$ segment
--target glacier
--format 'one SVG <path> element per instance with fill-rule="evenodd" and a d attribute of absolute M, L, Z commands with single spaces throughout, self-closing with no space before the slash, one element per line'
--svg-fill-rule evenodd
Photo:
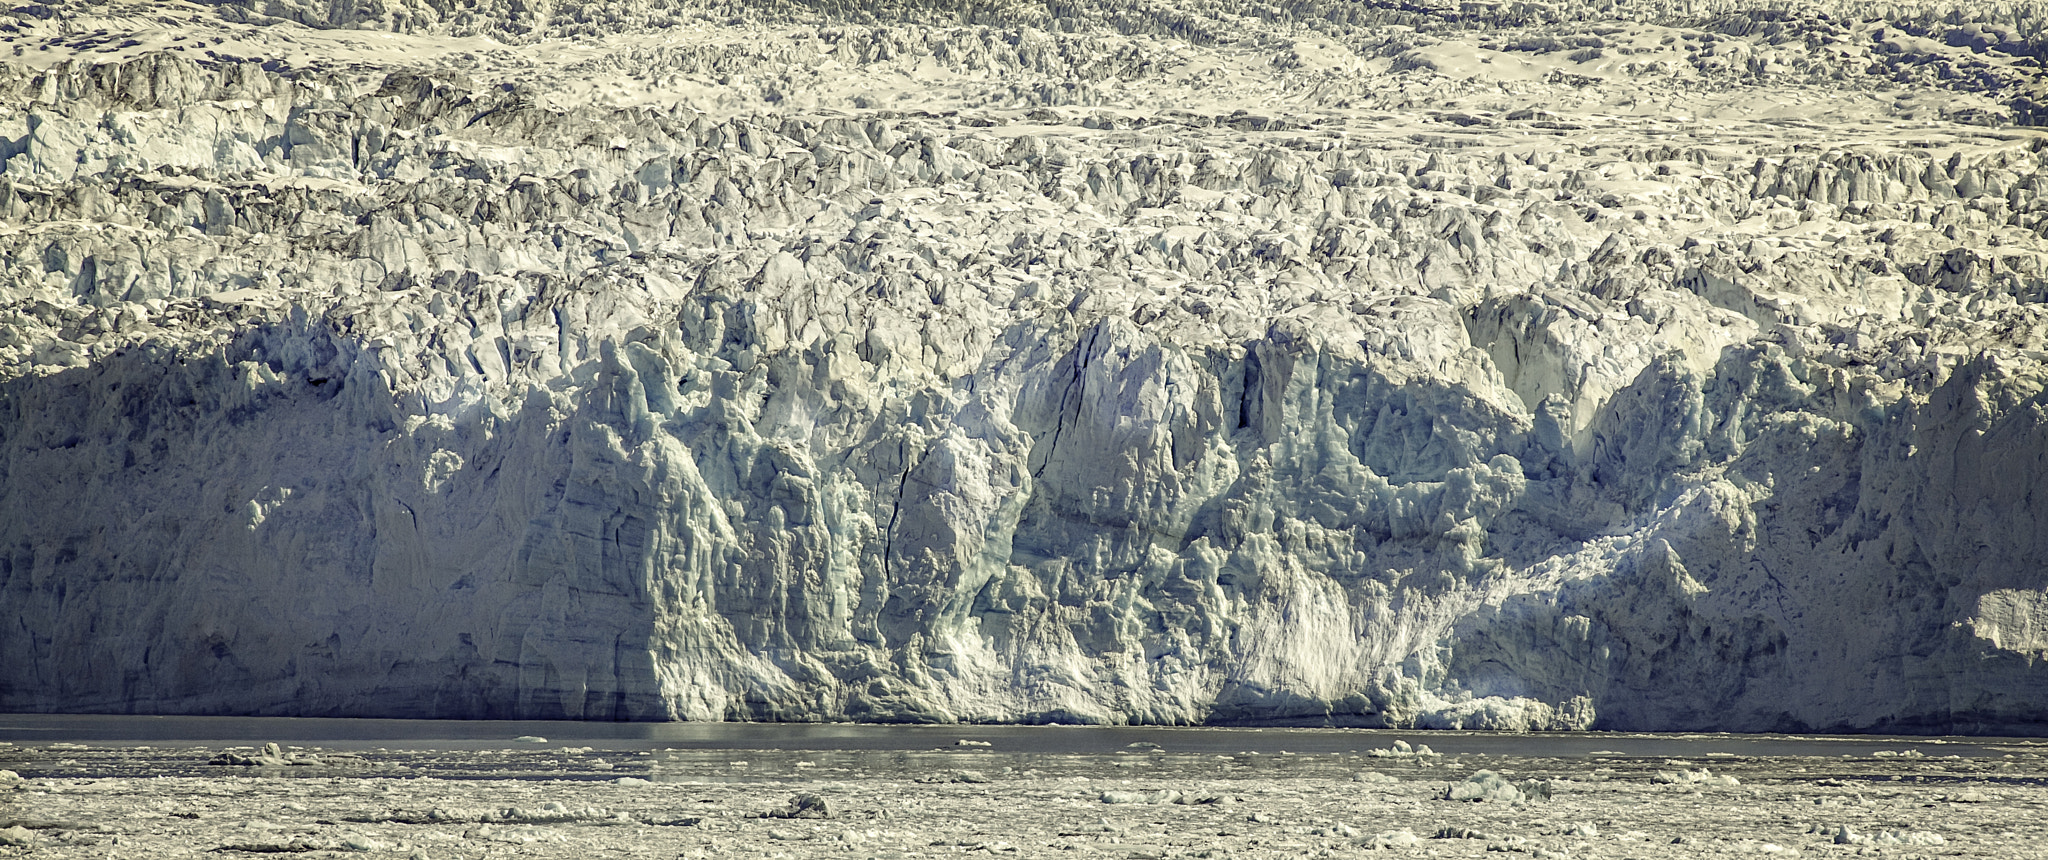
<path fill-rule="evenodd" d="M 575 719 L 1339 725 L 1522 730 L 1855 730 L 2040 733 L 2048 724 L 2048 274 L 2048 134 L 2032 122 L 2039 15 L 1946 29 L 1934 18 L 1746 14 L 1741 4 L 1588 28 L 1570 10 L 1476 28 L 1447 12 L 1349 22 L 1313 3 L 1244 18 L 1195 3 L 1063 18 L 1029 4 L 947 19 L 914 3 L 888 21 L 835 18 L 794 5 L 737 19 L 706 4 L 551 5 L 552 24 L 432 3 L 268 3 L 168 9 L 116 3 L 14 18 L 0 81 L 0 711 Z"/>

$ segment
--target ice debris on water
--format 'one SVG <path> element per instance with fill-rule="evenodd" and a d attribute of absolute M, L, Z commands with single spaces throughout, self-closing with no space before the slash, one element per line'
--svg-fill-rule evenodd
<path fill-rule="evenodd" d="M 272 767 L 364 767 L 369 763 L 360 756 L 344 754 L 333 754 L 322 756 L 300 753 L 286 753 L 276 742 L 266 744 L 252 756 L 231 750 L 223 751 L 210 760 L 208 764 L 220 766 Z"/>
<path fill-rule="evenodd" d="M 1445 800 L 1476 802 L 1486 801 L 1511 803 L 1538 800 L 1547 800 L 1551 798 L 1553 789 L 1550 781 L 1533 779 L 1515 783 L 1489 770 L 1478 770 L 1464 780 L 1447 786 L 1442 796 Z"/>
<path fill-rule="evenodd" d="M 604 807 L 592 806 L 571 806 L 559 801 L 548 801 L 534 807 L 506 807 L 490 810 L 456 807 L 434 807 L 425 811 L 396 809 L 377 814 L 343 816 L 344 820 L 359 823 L 393 823 L 418 825 L 455 823 L 518 824 L 536 824 L 635 820 L 630 815 Z"/>
<path fill-rule="evenodd" d="M 1366 847 L 1385 850 L 1389 849 L 1410 848 L 1416 846 L 1421 840 L 1411 829 L 1403 828 L 1394 830 L 1383 831 L 1367 839 L 1362 841 L 1362 847 Z"/>
<path fill-rule="evenodd" d="M 1122 790 L 1103 791 L 1099 799 L 1106 804 L 1162 804 L 1177 803 L 1182 797 L 1182 792 L 1174 790 L 1130 791 Z"/>
<path fill-rule="evenodd" d="M 1947 844 L 1947 839 L 1941 834 L 1929 831 L 1911 830 L 1904 831 L 1884 829 L 1862 834 L 1844 823 L 1835 829 L 1832 838 L 1833 843 L 1839 845 L 1928 846 L 1939 846 Z"/>
<path fill-rule="evenodd" d="M 560 823 L 611 819 L 615 815 L 611 810 L 599 807 L 589 807 L 573 808 L 559 801 L 548 801 L 535 808 L 507 808 L 499 811 L 497 818 L 503 821 L 514 821 L 526 823 Z"/>
<path fill-rule="evenodd" d="M 374 852 L 387 850 L 392 847 L 391 843 L 361 834 L 350 834 L 341 838 L 338 843 L 342 849 L 355 852 Z"/>
<path fill-rule="evenodd" d="M 473 830 L 474 837 L 481 840 L 521 845 L 540 843 L 560 843 L 569 841 L 570 837 L 559 829 L 525 824 L 504 825 L 484 824 Z"/>
<path fill-rule="evenodd" d="M 957 783 L 980 784 L 989 783 L 993 781 L 985 772 L 974 769 L 955 769 L 916 778 L 915 782 L 927 784 L 938 783 Z"/>
<path fill-rule="evenodd" d="M 1702 768 L 1697 770 L 1684 769 L 1676 770 L 1661 770 L 1652 775 L 1651 782 L 1658 784 L 1681 785 L 1705 785 L 1731 787 L 1740 785 L 1740 780 L 1731 775 L 1713 775 L 1709 769 Z"/>
<path fill-rule="evenodd" d="M 1523 794 L 1517 787 L 1504 778 L 1488 770 L 1479 770 L 1463 780 L 1449 785 L 1443 795 L 1443 799 L 1455 801 L 1475 801 L 1515 802 L 1523 799 Z"/>
<path fill-rule="evenodd" d="M 763 818 L 793 819 L 827 819 L 837 817 L 838 811 L 830 801 L 821 795 L 813 793 L 801 793 L 791 798 L 786 809 L 763 813 Z"/>
<path fill-rule="evenodd" d="M 1368 756 L 1378 758 L 1400 758 L 1431 757 L 1440 755 L 1425 744 L 1419 745 L 1412 745 L 1404 740 L 1395 740 L 1390 748 L 1377 748 L 1366 751 Z"/>
<path fill-rule="evenodd" d="M 1106 804 L 1167 804 L 1188 806 L 1203 805 L 1225 805 L 1235 803 L 1239 800 L 1231 795 L 1209 792 L 1196 792 L 1171 789 L 1149 790 L 1107 790 L 1100 793 L 1099 800 Z"/>
<path fill-rule="evenodd" d="M 283 841 L 228 843 L 213 850 L 224 853 L 275 854 L 299 854 L 321 852 L 367 853 L 388 851 L 394 847 L 392 843 L 362 834 L 344 834 L 336 838 L 298 837 Z"/>

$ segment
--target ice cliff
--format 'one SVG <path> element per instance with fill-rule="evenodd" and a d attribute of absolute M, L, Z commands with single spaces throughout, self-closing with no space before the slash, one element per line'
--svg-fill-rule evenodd
<path fill-rule="evenodd" d="M 1388 22 L 1152 9 L 1150 29 L 1121 14 L 854 23 L 640 11 L 626 34 L 471 27 L 436 5 L 275 3 L 15 11 L 0 101 L 0 710 L 607 719 L 1324 723 L 1431 727 L 2043 731 L 2048 722 L 2048 137 L 2027 122 L 2041 19 L 2023 6 L 1971 23 L 1709 10 L 1686 20 L 1473 22 L 1411 6 Z"/>

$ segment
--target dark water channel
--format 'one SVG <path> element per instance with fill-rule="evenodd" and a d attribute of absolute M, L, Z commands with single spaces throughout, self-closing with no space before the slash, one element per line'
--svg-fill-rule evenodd
<path fill-rule="evenodd" d="M 1921 773 L 1936 779 L 1984 770 L 1979 776 L 2019 777 L 2010 760 L 2042 760 L 2048 740 L 2019 738 L 1617 733 L 1502 733 L 1304 728 L 1247 728 L 705 723 L 629 723 L 0 714 L 0 766 L 27 777 L 78 778 L 151 776 L 408 777 L 753 782 L 831 779 L 961 781 L 1072 777 L 1274 778 L 1343 776 L 1368 769 L 1414 773 L 1512 767 L 1549 773 L 1642 772 L 1693 764 L 1753 778 L 1796 769 L 1808 779 L 1834 773 L 1849 778 Z M 331 764 L 252 768 L 212 764 L 221 750 L 248 750 L 266 743 Z M 1404 754 L 1402 745 L 1428 748 L 1434 755 Z"/>
<path fill-rule="evenodd" d="M 1473 731 L 1283 728 L 697 723 L 644 723 L 88 715 L 0 714 L 0 741 L 25 746 L 67 743 L 95 745 L 162 745 L 292 743 L 341 750 L 382 748 L 470 750 L 504 748 L 523 737 L 545 738 L 544 744 L 582 746 L 611 750 L 918 751 L 960 746 L 960 740 L 992 752 L 1085 755 L 1155 747 L 1175 753 L 1363 753 L 1401 741 L 1428 745 L 1437 753 L 1567 757 L 1601 755 L 1694 757 L 1715 754 L 1746 756 L 1834 756 L 1917 749 L 1926 755 L 1995 756 L 2017 751 L 2048 752 L 2048 739 L 2024 738 L 1693 733 L 1501 733 Z"/>

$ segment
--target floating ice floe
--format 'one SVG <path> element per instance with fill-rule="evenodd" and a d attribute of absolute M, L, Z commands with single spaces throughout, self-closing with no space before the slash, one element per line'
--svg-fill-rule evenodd
<path fill-rule="evenodd" d="M 1714 775 L 1707 768 L 1696 770 L 1658 771 L 1652 777 L 1652 782 L 1658 784 L 1687 785 L 1708 785 L 1730 787 L 1740 785 L 1740 780 L 1730 775 Z"/>
<path fill-rule="evenodd" d="M 569 842 L 568 836 L 561 831 L 553 828 L 529 825 L 503 825 L 483 824 L 470 833 L 474 838 L 490 841 L 517 844 Z"/>
<path fill-rule="evenodd" d="M 274 743 L 267 743 L 255 754 L 247 755 L 231 750 L 221 752 L 208 762 L 212 765 L 256 767 L 365 767 L 369 763 L 359 756 L 344 754 L 333 754 L 322 756 L 299 753 L 287 753 Z"/>
<path fill-rule="evenodd" d="M 1367 847 L 1381 849 L 1410 848 L 1422 841 L 1412 830 L 1405 828 L 1395 830 L 1383 831 L 1369 838 L 1361 841 L 1361 847 Z"/>
<path fill-rule="evenodd" d="M 1395 740 L 1390 748 L 1377 748 L 1368 751 L 1366 755 L 1377 758 L 1404 758 L 1440 756 L 1426 744 L 1411 746 L 1406 740 Z"/>
<path fill-rule="evenodd" d="M 934 783 L 957 783 L 982 784 L 994 782 L 984 771 L 972 769 L 957 769 L 951 771 L 919 778 L 916 782 L 929 784 Z"/>
<path fill-rule="evenodd" d="M 795 795 L 790 801 L 787 808 L 763 814 L 763 818 L 798 819 L 827 819 L 837 817 L 838 812 L 830 801 L 820 795 L 808 793 Z"/>
<path fill-rule="evenodd" d="M 1940 834 L 1928 831 L 1911 830 L 1903 831 L 1884 829 L 1862 834 L 1844 823 L 1835 829 L 1832 840 L 1835 845 L 1885 845 L 1938 846 L 1947 844 L 1947 839 Z"/>
<path fill-rule="evenodd" d="M 1443 795 L 1443 799 L 1454 801 L 1479 802 L 1487 801 L 1512 803 L 1550 798 L 1552 791 L 1549 781 L 1531 780 L 1514 783 L 1489 770 L 1479 770 L 1464 780 L 1449 785 Z"/>
<path fill-rule="evenodd" d="M 1113 790 L 1104 792 L 1099 796 L 1102 802 L 1108 804 L 1166 804 L 1179 802 L 1183 795 L 1178 790 L 1134 791 Z"/>

